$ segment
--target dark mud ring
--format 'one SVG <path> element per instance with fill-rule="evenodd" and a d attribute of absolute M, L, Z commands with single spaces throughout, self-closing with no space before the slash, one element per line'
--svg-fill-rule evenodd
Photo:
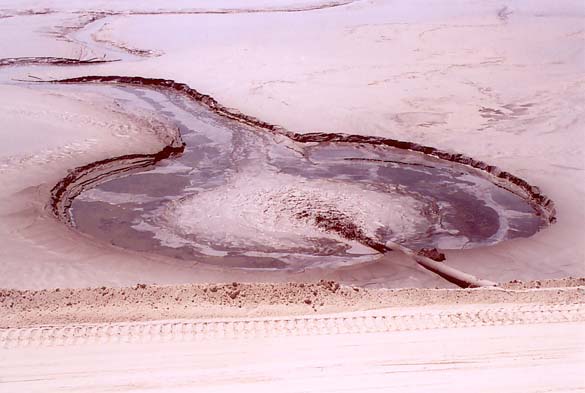
<path fill-rule="evenodd" d="M 461 154 L 447 152 L 431 147 L 394 139 L 337 133 L 326 133 L 318 132 L 303 134 L 289 131 L 283 128 L 235 111 L 220 104 L 213 97 L 201 93 L 185 84 L 176 82 L 172 80 L 122 76 L 85 76 L 73 78 L 49 81 L 49 83 L 79 84 L 88 83 L 135 85 L 148 88 L 170 90 L 184 95 L 220 115 L 269 132 L 273 134 L 285 136 L 298 143 L 331 142 L 354 143 L 386 146 L 420 153 L 443 160 L 467 166 L 488 174 L 491 182 L 523 198 L 534 208 L 538 216 L 542 217 L 544 222 L 550 225 L 556 221 L 555 203 L 541 192 L 539 188 L 512 174 L 497 167 Z M 158 153 L 147 155 L 129 155 L 112 158 L 85 165 L 74 169 L 51 190 L 49 209 L 54 216 L 68 225 L 74 226 L 69 211 L 73 199 L 84 190 L 100 182 L 130 171 L 151 166 L 163 159 L 182 153 L 185 144 L 179 140 L 174 140 Z M 376 245 L 375 249 L 382 248 L 382 245 Z"/>

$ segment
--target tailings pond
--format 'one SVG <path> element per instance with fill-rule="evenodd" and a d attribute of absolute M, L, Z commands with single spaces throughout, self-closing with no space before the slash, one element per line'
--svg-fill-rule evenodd
<path fill-rule="evenodd" d="M 219 115 L 188 97 L 176 92 L 122 85 L 65 85 L 58 88 L 89 90 L 112 97 L 126 110 L 150 111 L 179 128 L 186 146 L 183 154 L 160 161 L 155 166 L 119 175 L 84 191 L 73 200 L 70 211 L 73 225 L 77 230 L 119 247 L 223 266 L 263 269 L 302 269 L 313 266 L 343 266 L 371 261 L 384 257 L 376 245 L 391 241 L 413 249 L 427 248 L 456 249 L 486 246 L 511 238 L 532 236 L 545 222 L 526 200 L 494 183 L 489 175 L 469 167 L 414 152 L 371 143 L 321 142 L 298 143 L 279 133 L 271 133 Z"/>

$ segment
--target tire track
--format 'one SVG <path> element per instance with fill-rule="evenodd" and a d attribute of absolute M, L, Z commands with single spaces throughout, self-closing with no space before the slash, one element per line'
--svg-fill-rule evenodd
<path fill-rule="evenodd" d="M 509 305 L 491 306 L 469 309 L 396 313 L 376 311 L 342 315 L 214 320 L 190 320 L 135 322 L 92 324 L 79 324 L 0 329 L 0 348 L 8 348 L 46 346 L 65 346 L 89 344 L 182 341 L 271 337 L 355 334 L 488 326 L 528 324 L 585 322 L 585 304 L 565 304 L 563 305 Z"/>

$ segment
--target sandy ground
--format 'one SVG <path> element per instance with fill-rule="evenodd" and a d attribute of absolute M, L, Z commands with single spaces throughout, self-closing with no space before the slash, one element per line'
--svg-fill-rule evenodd
<path fill-rule="evenodd" d="M 246 8 L 222 14 L 116 15 L 97 20 L 79 31 L 75 29 L 93 18 L 88 14 L 48 13 L 43 23 L 40 15 L 16 15 L 25 8 L 6 1 L 0 7 L 7 17 L 0 20 L 0 27 L 27 37 L 25 46 L 15 39 L 2 41 L 0 56 L 60 56 L 88 59 L 93 57 L 124 60 L 99 66 L 69 67 L 3 67 L 1 79 L 37 77 L 56 78 L 90 74 L 133 75 L 170 78 L 186 83 L 243 112 L 296 131 L 330 130 L 405 139 L 468 155 L 499 166 L 541 187 L 557 204 L 558 223 L 529 239 L 519 239 L 479 250 L 454 251 L 447 254 L 450 265 L 495 282 L 585 275 L 584 233 L 585 201 L 582 123 L 585 118 L 583 102 L 584 60 L 583 12 L 578 2 L 566 1 L 561 4 L 512 2 L 506 7 L 494 2 L 442 6 L 430 1 L 397 4 L 380 1 L 358 1 L 348 5 L 309 11 L 298 10 L 309 3 L 295 3 L 294 12 L 253 12 Z M 34 255 L 4 252 L 6 274 L 0 275 L 0 287 L 22 288 L 62 287 L 73 281 L 62 278 L 69 274 L 78 278 L 72 285 L 130 285 L 139 281 L 160 283 L 187 282 L 156 268 L 107 278 L 107 273 L 83 276 L 72 271 L 71 254 L 29 235 L 22 235 L 29 244 L 39 244 Z M 82 6 L 90 11 L 153 11 L 155 4 L 143 9 L 130 2 L 112 4 L 97 2 Z M 135 56 L 119 47 L 153 50 L 158 56 Z M 25 275 L 43 270 L 43 281 L 24 280 Z M 21 191 L 39 185 L 39 181 L 17 184 Z M 4 248 L 13 248 L 13 238 L 3 235 Z M 177 3 L 166 11 L 184 11 L 185 4 Z M 61 11 L 64 3 L 47 4 L 46 8 Z M 22 145 L 28 134 L 22 134 L 22 140 L 12 140 L 11 145 Z M 88 163 L 90 156 L 77 157 L 75 163 Z M 16 18 L 31 18 L 31 24 L 16 23 Z M 61 168 L 71 167 L 71 162 L 54 163 Z M 42 247 L 54 249 L 48 254 L 39 253 Z M 292 4 L 280 1 L 276 6 L 286 8 Z M 50 263 L 52 256 L 67 263 Z M 265 1 L 248 7 L 266 7 Z M 202 2 L 197 13 L 210 6 Z M 19 154 L 36 154 L 34 149 Z M 110 147 L 103 143 L 104 154 Z M 10 274 L 13 268 L 22 273 Z M 222 3 L 211 7 L 228 7 Z"/>
<path fill-rule="evenodd" d="M 499 166 L 537 185 L 556 202 L 559 222 L 529 239 L 516 240 L 483 249 L 447 253 L 449 264 L 492 281 L 523 280 L 585 275 L 585 198 L 584 149 L 585 15 L 580 1 L 547 2 L 455 2 L 447 5 L 427 0 L 409 2 L 363 1 L 313 11 L 317 2 L 255 1 L 243 7 L 232 1 L 198 3 L 197 13 L 186 15 L 113 15 L 76 31 L 100 11 L 141 11 L 134 2 L 20 2 L 1 0 L 0 9 L 0 58 L 32 56 L 121 59 L 125 61 L 82 67 L 3 67 L 0 71 L 0 287 L 17 289 L 121 287 L 143 282 L 163 284 L 233 280 L 220 270 L 199 266 L 179 266 L 164 259 L 125 252 L 86 239 L 60 225 L 45 212 L 47 192 L 70 168 L 113 155 L 157 150 L 161 146 L 159 118 L 152 114 L 137 117 L 104 97 L 75 95 L 12 84 L 13 79 L 58 78 L 93 74 L 162 77 L 184 82 L 243 112 L 296 131 L 328 130 L 409 140 L 468 155 Z M 283 335 L 235 333 L 235 341 L 210 334 L 193 343 L 170 339 L 165 326 L 154 324 L 151 343 L 121 343 L 111 338 L 124 328 L 108 322 L 128 320 L 129 300 L 140 301 L 121 292 L 146 291 L 149 300 L 129 318 L 136 321 L 168 319 L 236 315 L 245 319 L 220 326 L 250 326 L 250 315 L 302 315 L 387 306 L 375 290 L 370 296 L 350 288 L 305 293 L 297 287 L 292 305 L 285 296 L 273 307 L 257 292 L 219 286 L 210 301 L 203 293 L 216 284 L 191 289 L 204 300 L 200 309 L 191 309 L 186 297 L 175 300 L 182 287 L 32 292 L 2 290 L 2 344 L 24 336 L 24 342 L 0 351 L 0 391 L 188 391 L 199 385 L 202 391 L 422 391 L 507 391 L 528 392 L 584 390 L 583 287 L 525 290 L 517 282 L 490 301 L 474 299 L 476 292 L 462 290 L 466 305 L 456 296 L 437 305 L 438 309 L 408 308 L 435 299 L 440 292 L 413 291 L 411 304 L 408 293 L 385 293 L 393 308 L 365 321 L 376 323 L 396 317 L 414 328 L 401 331 L 391 324 L 380 330 L 349 326 L 342 316 L 319 320 L 309 329 L 293 326 Z M 62 345 L 73 336 L 78 323 L 94 321 L 88 342 L 66 348 L 23 345 L 40 332 L 31 327 L 51 323 L 48 341 Z M 152 2 L 142 11 L 194 9 L 186 2 Z M 242 293 L 259 300 L 241 306 Z M 367 283 L 376 279 L 374 270 L 360 280 Z M 200 12 L 206 8 L 223 9 L 222 14 Z M 292 7 L 295 12 L 279 12 L 273 7 Z M 121 307 L 106 303 L 108 298 L 121 301 Z M 210 326 L 204 319 L 187 326 Z M 237 282 L 262 278 L 243 275 Z M 269 325 L 282 332 L 282 321 Z M 255 12 L 270 3 L 268 12 Z"/>
<path fill-rule="evenodd" d="M 433 392 L 543 392 L 582 391 L 585 385 L 583 348 L 585 344 L 583 310 L 569 307 L 535 307 L 516 304 L 485 308 L 480 305 L 425 308 L 408 311 L 381 310 L 375 314 L 349 313 L 322 318 L 308 317 L 301 318 L 212 321 L 176 321 L 168 323 L 136 325 L 78 325 L 55 329 L 47 328 L 26 332 L 11 331 L 13 339 L 8 348 L 2 350 L 0 384 L 1 391 L 54 392 L 104 392 L 189 391 L 222 392 L 233 391 L 336 392 L 347 391 L 374 392 L 403 392 L 423 390 Z"/>
<path fill-rule="evenodd" d="M 552 334 L 549 325 L 500 326 L 477 329 L 467 328 L 363 335 L 327 336 L 260 338 L 241 340 L 214 340 L 197 343 L 163 343 L 94 345 L 78 349 L 71 348 L 22 350 L 13 356 L 12 366 L 5 369 L 4 386 L 28 392 L 64 391 L 75 392 L 144 392 L 149 391 L 188 392 L 198 385 L 198 391 L 215 392 L 249 391 L 260 392 L 338 392 L 342 391 L 389 392 L 427 391 L 432 392 L 539 392 L 544 385 L 549 392 L 580 391 L 585 384 L 581 371 L 585 364 L 582 353 L 577 349 L 585 345 L 582 322 L 557 326 Z M 417 387 L 412 386 L 412 380 L 418 380 Z"/>
<path fill-rule="evenodd" d="M 0 290 L 0 328 L 7 328 L 57 324 L 114 322 L 227 317 L 257 317 L 331 313 L 388 307 L 396 308 L 438 305 L 518 303 L 551 304 L 582 304 L 585 300 L 584 279 L 558 280 L 536 281 L 528 285 L 524 283 L 509 283 L 500 288 L 484 288 L 467 290 L 455 289 L 367 289 L 343 286 L 334 281 L 321 281 L 317 283 L 264 283 L 194 284 L 178 286 L 156 286 L 141 284 L 128 288 L 111 288 L 63 289 L 32 291 Z"/>
<path fill-rule="evenodd" d="M 310 284 L 229 284 L 156 287 L 143 285 L 122 289 L 105 288 L 50 291 L 1 291 L 0 298 L 0 391 L 102 392 L 189 391 L 220 392 L 237 390 L 258 392 L 279 390 L 287 392 L 398 391 L 464 392 L 472 389 L 479 392 L 558 392 L 581 391 L 585 386 L 582 370 L 585 365 L 585 303 L 583 279 L 507 283 L 508 289 L 443 290 L 368 290 L 339 286 L 333 282 Z M 378 308 L 366 312 L 374 303 Z"/>
<path fill-rule="evenodd" d="M 35 348 L 8 352 L 12 361 L 10 367 L 4 367 L 2 386 L 8 391 L 47 392 L 90 392 L 148 392 L 152 391 L 189 392 L 197 385 L 197 391 L 214 392 L 250 391 L 259 392 L 335 392 L 348 391 L 371 392 L 467 392 L 542 392 L 542 386 L 547 386 L 547 392 L 581 391 L 585 383 L 582 373 L 585 361 L 578 349 L 585 345 L 582 322 L 555 326 L 554 333 L 548 325 L 503 326 L 398 332 L 393 334 L 377 333 L 362 335 L 255 338 L 241 340 L 219 339 L 193 343 L 96 344 L 78 348 Z"/>

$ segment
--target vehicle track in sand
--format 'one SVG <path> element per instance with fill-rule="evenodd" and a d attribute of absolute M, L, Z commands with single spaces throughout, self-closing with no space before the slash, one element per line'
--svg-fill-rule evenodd
<path fill-rule="evenodd" d="M 48 325 L 33 327 L 0 329 L 0 348 L 34 347 L 43 346 L 66 346 L 87 344 L 183 341 L 219 339 L 239 339 L 263 337 L 303 336 L 378 333 L 419 330 L 509 325 L 585 322 L 585 303 L 548 305 L 540 304 L 475 305 L 472 307 L 452 307 L 448 309 L 396 310 L 378 310 L 337 315 L 263 318 L 153 321 L 91 324 Z"/>

